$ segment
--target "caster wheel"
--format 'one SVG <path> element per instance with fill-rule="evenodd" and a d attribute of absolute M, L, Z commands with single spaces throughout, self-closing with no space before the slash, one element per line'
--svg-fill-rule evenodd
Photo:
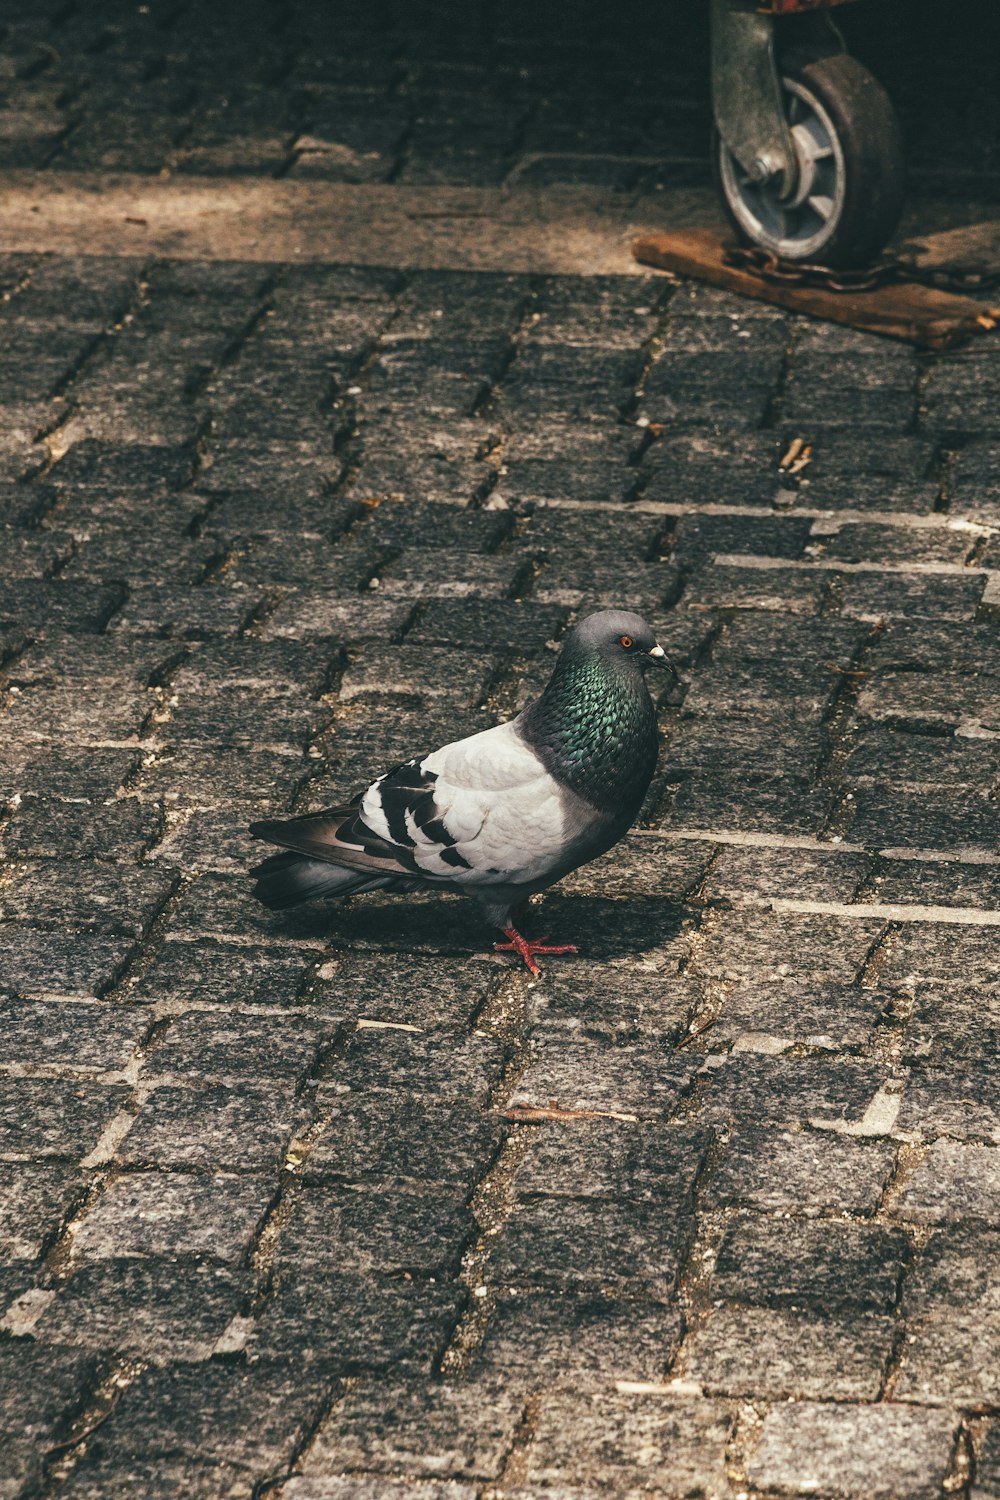
<path fill-rule="evenodd" d="M 779 179 L 758 185 L 740 165 L 716 133 L 713 143 L 713 167 L 726 212 L 742 242 L 757 245 L 784 260 L 810 262 L 838 268 L 863 266 L 879 253 L 895 229 L 902 211 L 904 192 L 904 162 L 899 127 L 887 94 L 869 72 L 851 56 L 838 54 L 811 61 L 782 77 L 786 114 L 798 160 L 798 183 L 793 197 L 781 200 Z"/>

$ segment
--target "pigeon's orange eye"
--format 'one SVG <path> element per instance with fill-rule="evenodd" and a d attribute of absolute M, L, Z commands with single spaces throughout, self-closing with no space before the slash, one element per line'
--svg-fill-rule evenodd
<path fill-rule="evenodd" d="M 620 636 L 619 644 L 625 649 L 629 649 L 633 645 L 633 641 L 631 637 L 627 635 Z"/>

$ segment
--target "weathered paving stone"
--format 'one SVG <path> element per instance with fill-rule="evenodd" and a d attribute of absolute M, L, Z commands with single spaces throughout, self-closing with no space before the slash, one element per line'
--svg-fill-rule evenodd
<path fill-rule="evenodd" d="M 656 1123 L 632 1124 L 607 1119 L 539 1125 L 531 1134 L 526 1154 L 516 1172 L 514 1182 L 519 1198 L 542 1196 L 670 1203 L 677 1211 L 691 1211 L 694 1188 L 713 1138 L 709 1132 L 681 1126 L 666 1126 Z"/>
<path fill-rule="evenodd" d="M 289 1268 L 278 1279 L 273 1296 L 260 1311 L 249 1341 L 253 1356 L 300 1355 L 303 1350 L 311 1350 L 334 1370 L 346 1372 L 393 1369 L 427 1374 L 440 1357 L 453 1334 L 465 1305 L 465 1290 L 452 1285 L 331 1272 L 327 1266 Z"/>
<path fill-rule="evenodd" d="M 40 926 L 49 923 L 61 927 L 86 928 L 141 937 L 175 884 L 170 874 L 145 867 L 114 867 L 94 862 L 77 861 L 56 864 L 34 860 L 10 869 L 9 878 L 0 889 L 0 911 L 6 920 L 20 920 Z"/>
<path fill-rule="evenodd" d="M 957 1063 L 989 1066 L 1000 1045 L 1000 991 L 986 987 L 948 988 L 933 986 L 918 988 L 904 1036 L 904 1054 L 907 1061 L 939 1065 Z M 935 1092 L 944 1094 L 939 1081 L 928 1074 L 916 1081 L 917 1095 L 922 1094 L 922 1086 L 939 1084 Z"/>
<path fill-rule="evenodd" d="M 606 1387 L 612 1381 L 659 1381 L 672 1363 L 683 1333 L 683 1319 L 679 1309 L 659 1301 L 590 1294 L 512 1289 L 501 1294 L 473 1364 L 521 1387 L 549 1390 L 555 1383 L 573 1388 Z"/>
<path fill-rule="evenodd" d="M 267 616 L 261 628 L 262 640 L 281 639 L 309 641 L 318 638 L 346 647 L 357 646 L 369 641 L 381 644 L 387 639 L 398 637 L 413 616 L 413 605 L 407 600 L 355 598 L 338 590 L 303 589 L 287 594 Z"/>
<path fill-rule="evenodd" d="M 994 1500 L 1000 1492 L 1000 1431 L 994 1422 L 988 1429 L 982 1446 L 977 1457 L 973 1486 L 970 1492 L 970 1500 Z"/>
<path fill-rule="evenodd" d="M 878 899 L 891 903 L 948 906 L 994 911 L 1000 909 L 1000 869 L 992 865 L 965 864 L 950 860 L 934 861 L 890 860 L 885 863 L 876 884 Z"/>
<path fill-rule="evenodd" d="M 331 914 L 324 904 L 309 905 L 298 910 L 271 913 L 255 899 L 244 868 L 231 874 L 202 872 L 185 884 L 165 915 L 164 937 L 187 940 L 209 938 L 224 942 L 279 943 L 287 949 L 299 946 L 320 950 L 326 946 Z"/>
<path fill-rule="evenodd" d="M 905 923 L 889 945 L 887 961 L 882 973 L 883 983 L 890 985 L 920 979 L 946 984 L 967 984 L 971 975 L 980 984 L 1000 982 L 1000 949 L 994 928 L 925 922 Z"/>
<path fill-rule="evenodd" d="M 693 1221 L 675 1204 L 593 1201 L 559 1198 L 538 1198 L 518 1203 L 500 1230 L 491 1254 L 491 1276 L 500 1283 L 561 1289 L 606 1289 L 667 1299 L 675 1288 L 682 1258 L 693 1231 Z"/>
<path fill-rule="evenodd" d="M 867 1133 L 867 1127 L 858 1130 L 884 1079 L 879 1067 L 867 1063 L 818 1061 L 738 1054 L 728 1059 L 712 1071 L 700 1117 L 710 1123 L 769 1121 L 779 1125 L 815 1125 L 829 1129 L 855 1127 L 855 1133 Z M 886 1134 L 886 1127 L 877 1121 L 869 1133 Z"/>
<path fill-rule="evenodd" d="M 995 1404 L 1000 1383 L 996 1372 L 1000 1366 L 1000 1302 L 997 1295 L 1000 1240 L 995 1230 L 974 1225 L 963 1225 L 933 1232 L 906 1281 L 903 1298 L 907 1321 L 895 1394 L 898 1399 L 935 1405 L 962 1405 Z"/>
<path fill-rule="evenodd" d="M 140 736 L 144 724 L 156 704 L 151 693 L 125 686 L 81 684 L 74 687 L 33 686 L 20 692 L 9 701 L 3 720 L 5 734 L 24 744 L 66 742 L 80 745 L 135 741 Z"/>
<path fill-rule="evenodd" d="M 397 1479 L 386 1476 L 359 1476 L 328 1476 L 294 1477 L 283 1486 L 283 1493 L 290 1500 L 381 1500 L 397 1496 L 399 1500 L 476 1500 L 478 1490 L 476 1485 L 447 1480 L 435 1481 Z"/>
<path fill-rule="evenodd" d="M 108 628 L 114 635 L 147 635 L 182 640 L 194 640 L 207 637 L 238 635 L 262 603 L 262 592 L 259 588 L 210 586 L 199 587 L 150 583 L 130 587 L 128 598 L 111 620 Z"/>
<path fill-rule="evenodd" d="M 143 800 L 161 800 L 167 812 L 186 807 L 202 807 L 240 802 L 285 808 L 310 775 L 311 766 L 300 752 L 234 749 L 224 746 L 194 746 L 163 744 L 154 757 L 147 756 L 137 783 L 138 793 Z"/>
<path fill-rule="evenodd" d="M 153 964 L 131 992 L 130 998 L 144 1002 L 169 1003 L 178 1008 L 195 1002 L 219 1005 L 289 1006 L 301 997 L 308 970 L 308 955 L 269 948 L 221 946 L 205 943 L 167 942 L 159 949 Z"/>
<path fill-rule="evenodd" d="M 307 1475 L 333 1475 L 352 1470 L 382 1473 L 489 1479 L 498 1477 L 522 1413 L 522 1401 L 500 1381 L 479 1381 L 473 1384 L 438 1384 L 415 1389 L 405 1385 L 355 1386 L 343 1403 L 320 1425 L 301 1471 Z"/>
<path fill-rule="evenodd" d="M 3 601 L 0 605 L 0 624 L 14 625 L 32 633 L 52 627 L 72 632 L 89 633 L 100 631 L 121 604 L 123 591 L 119 585 L 105 585 L 67 580 L 10 579 L 5 582 Z"/>
<path fill-rule="evenodd" d="M 743 913 L 723 913 L 711 926 L 692 966 L 693 971 L 721 979 L 751 979 L 758 984 L 764 977 L 810 979 L 849 985 L 856 978 L 884 925 L 879 920 L 820 916 L 809 914 L 759 912 L 750 924 Z"/>
<path fill-rule="evenodd" d="M 898 1134 L 920 1141 L 929 1141 L 941 1136 L 964 1141 L 977 1141 L 1000 1145 L 1000 1083 L 991 1065 L 983 1067 L 962 1067 L 941 1071 L 916 1070 L 912 1073 L 903 1097 L 896 1125 Z"/>
<path fill-rule="evenodd" d="M 65 1435 L 76 1412 L 83 1406 L 87 1394 L 99 1377 L 98 1361 L 90 1354 L 76 1349 L 39 1346 L 25 1339 L 0 1343 L 0 1412 L 3 1418 L 4 1435 L 0 1443 L 0 1493 L 8 1500 L 30 1493 L 43 1479 L 43 1459 L 46 1452 Z"/>
<path fill-rule="evenodd" d="M 388 695 L 446 700 L 457 707 L 471 708 L 481 700 L 499 669 L 498 657 L 470 650 L 468 642 L 459 642 L 460 651 L 441 645 L 411 644 L 409 637 L 406 644 L 392 648 L 369 648 L 352 660 L 342 676 L 339 696 L 342 703 Z"/>
<path fill-rule="evenodd" d="M 273 1087 L 244 1087 L 197 1088 L 155 1087 L 143 1103 L 138 1116 L 116 1153 L 116 1160 L 128 1167 L 162 1166 L 193 1169 L 226 1167 L 243 1170 L 260 1171 L 279 1168 L 298 1123 L 306 1118 L 301 1107 Z"/>
<path fill-rule="evenodd" d="M 351 1189 L 338 1185 L 312 1184 L 297 1198 L 283 1226 L 277 1250 L 278 1263 L 292 1268 L 309 1267 L 312 1272 L 405 1273 L 439 1276 L 457 1268 L 461 1253 L 475 1232 L 475 1221 L 456 1199 L 436 1194 L 401 1194 Z"/>
<path fill-rule="evenodd" d="M 396 1090 L 420 1097 L 463 1100 L 471 1104 L 482 1104 L 500 1076 L 504 1051 L 495 1039 L 477 1034 L 467 1037 L 441 1033 L 414 1034 L 366 1028 L 350 1038 L 342 1062 L 331 1062 L 320 1088 L 320 1102 L 346 1094 L 382 1093 Z"/>
<path fill-rule="evenodd" d="M 133 943 L 127 938 L 81 934 L 73 936 L 5 923 L 1 930 L 4 960 L 0 986 L 8 991 L 24 994 L 53 993 L 70 996 L 99 996 L 110 987 L 123 967 Z"/>
<path fill-rule="evenodd" d="M 5 1038 L 3 1063 L 41 1072 L 64 1070 L 83 1073 L 121 1071 L 152 1024 L 148 1013 L 137 1007 L 123 1007 L 100 1004 L 0 1000 L 0 1026 Z"/>
<path fill-rule="evenodd" d="M 245 1257 L 267 1212 L 274 1190 L 274 1182 L 262 1177 L 227 1177 L 219 1174 L 206 1178 L 163 1173 L 139 1173 L 118 1177 L 98 1199 L 75 1231 L 73 1255 L 99 1260 L 160 1256 L 201 1257 L 220 1263 L 237 1263 Z"/>
<path fill-rule="evenodd" d="M 168 868 L 177 869 L 185 873 L 209 871 L 245 874 L 262 857 L 262 846 L 249 832 L 249 822 L 275 812 L 271 805 L 258 803 L 188 808 L 169 820 L 163 837 L 150 856 Z"/>
<path fill-rule="evenodd" d="M 610 898 L 644 896 L 679 902 L 697 888 L 713 852 L 711 844 L 691 840 L 677 841 L 655 834 L 629 835 L 610 853 L 573 872 L 561 882 L 560 889 L 570 894 L 597 895 Z"/>
<path fill-rule="evenodd" d="M 1000 1157 L 993 1146 L 967 1145 L 947 1140 L 935 1141 L 912 1176 L 907 1178 L 894 1205 L 894 1215 L 905 1221 L 928 1224 L 948 1223 L 958 1221 L 981 1221 L 991 1224 L 1000 1224 Z"/>
<path fill-rule="evenodd" d="M 457 1030 L 465 1030 L 499 979 L 495 963 L 488 960 L 441 961 L 404 953 L 343 954 L 336 963 L 326 962 L 317 973 L 316 1001 L 345 1017 L 359 1020 L 436 1029 L 452 1026 Z"/>
<path fill-rule="evenodd" d="M 3 769 L 5 788 L 27 800 L 37 802 L 43 797 L 54 799 L 48 805 L 46 817 L 56 799 L 99 804 L 105 799 L 113 799 L 140 764 L 139 748 L 91 748 L 84 757 L 75 749 L 64 747 L 39 748 L 29 753 L 26 747 L 2 746 L 0 750 L 0 765 Z M 76 845 L 70 840 L 53 858 L 64 859 L 69 851 L 76 857 Z"/>
<path fill-rule="evenodd" d="M 689 1088 L 698 1062 L 675 1056 L 667 1047 L 651 1042 L 621 1046 L 611 1046 L 574 1040 L 568 1041 L 549 1033 L 539 1054 L 522 1075 L 507 1104 L 510 1110 L 561 1109 L 609 1111 L 651 1120 L 672 1113 Z"/>
<path fill-rule="evenodd" d="M 606 1393 L 556 1393 L 544 1399 L 528 1457 L 528 1483 L 559 1492 L 560 1487 L 584 1486 L 583 1494 L 617 1489 L 618 1493 L 638 1493 L 652 1484 L 671 1500 L 695 1493 L 715 1494 L 726 1492 L 725 1451 L 730 1431 L 730 1417 L 721 1402 L 656 1395 L 636 1397 Z"/>
<path fill-rule="evenodd" d="M 742 1308 L 714 1310 L 706 1324 L 689 1335 L 681 1351 L 685 1376 L 700 1383 L 708 1393 L 732 1396 L 753 1395 L 771 1399 L 796 1398 L 874 1401 L 879 1396 L 892 1349 L 894 1326 L 892 1319 L 868 1314 L 828 1314 Z"/>
<path fill-rule="evenodd" d="M 587 1038 L 618 1044 L 643 1040 L 672 1041 L 680 1039 L 704 999 L 700 983 L 669 973 L 648 972 L 641 965 L 577 962 L 563 970 L 543 971 L 542 979 L 530 992 L 527 1009 L 531 1038 L 556 1044 L 559 1034 L 565 1040 Z"/>
<path fill-rule="evenodd" d="M 45 1309 L 32 1331 L 41 1343 L 80 1345 L 100 1350 L 130 1351 L 158 1361 L 207 1359 L 233 1318 L 240 1312 L 246 1290 L 228 1269 L 212 1265 L 126 1259 L 101 1261 L 79 1266 Z"/>
<path fill-rule="evenodd" d="M 909 1250 L 904 1233 L 875 1226 L 838 1224 L 826 1221 L 744 1220 L 728 1231 L 716 1259 L 713 1286 L 715 1296 L 747 1306 L 831 1309 L 851 1308 L 879 1313 L 891 1313 L 895 1307 Z"/>
<path fill-rule="evenodd" d="M 742 1206 L 769 1212 L 794 1212 L 811 1217 L 834 1213 L 870 1216 L 878 1207 L 895 1167 L 896 1148 L 887 1141 L 857 1141 L 835 1138 L 826 1132 L 766 1130 L 752 1125 L 740 1125 L 723 1150 L 719 1164 L 706 1183 L 703 1199 L 708 1206 Z"/>
<path fill-rule="evenodd" d="M 871 863 L 865 856 L 852 853 L 729 845 L 719 850 L 703 887 L 703 894 L 710 899 L 727 898 L 734 900 L 774 897 L 833 902 L 850 901 Z"/>
<path fill-rule="evenodd" d="M 75 1080 L 7 1078 L 0 1093 L 0 1160 L 26 1161 L 55 1157 L 77 1162 L 95 1147 L 101 1134 L 128 1096 L 128 1089 Z"/>
<path fill-rule="evenodd" d="M 0 1168 L 0 1258 L 11 1261 L 38 1259 L 57 1236 L 73 1210 L 86 1194 L 88 1183 L 84 1175 L 71 1167 L 36 1162 L 31 1164 L 3 1164 Z"/>
<path fill-rule="evenodd" d="M 797 1046 L 832 1052 L 860 1053 L 868 1048 L 879 1020 L 890 998 L 876 990 L 796 982 L 755 984 L 747 981 L 725 997 L 721 1012 L 707 1036 L 709 1050 L 729 1046 L 735 1051 L 786 1052 Z"/>
<path fill-rule="evenodd" d="M 208 1082 L 258 1083 L 263 1079 L 290 1092 L 311 1072 L 321 1046 L 334 1036 L 336 1020 L 326 1026 L 311 1016 L 285 1015 L 278 1020 L 271 1016 L 196 1010 L 178 1016 L 148 1054 L 145 1071 L 147 1076 L 181 1076 Z"/>
<path fill-rule="evenodd" d="M 959 849 L 966 853 L 995 849 L 1000 821 L 995 807 L 983 793 L 930 790 L 911 791 L 873 782 L 857 785 L 853 794 L 854 816 L 848 833 L 852 840 L 870 847 L 928 849 Z"/>
<path fill-rule="evenodd" d="M 955 1413 L 923 1411 L 901 1405 L 856 1406 L 803 1402 L 782 1404 L 766 1415 L 760 1441 L 748 1467 L 749 1478 L 756 1488 L 781 1494 L 817 1493 L 852 1500 L 931 1500 L 938 1495 L 951 1466 L 958 1423 Z"/>
<path fill-rule="evenodd" d="M 304 1439 L 317 1415 L 333 1392 L 333 1381 L 320 1375 L 308 1361 L 262 1361 L 246 1366 L 218 1363 L 199 1365 L 182 1363 L 145 1371 L 125 1392 L 77 1473 L 82 1493 L 121 1483 L 121 1469 L 150 1463 L 154 1475 L 162 1474 L 162 1461 L 186 1457 L 199 1460 L 217 1471 L 217 1483 L 223 1492 L 227 1476 L 250 1483 L 280 1471 Z"/>
<path fill-rule="evenodd" d="M 26 796 L 1 834 L 7 856 L 61 860 L 138 860 L 156 840 L 163 824 L 159 807 L 142 805 L 133 795 L 116 801 L 87 803 L 57 800 L 55 796 Z M 62 788 L 62 795 L 69 795 L 68 788 Z"/>
<path fill-rule="evenodd" d="M 390 1114 L 379 1099 L 367 1100 L 362 1097 L 333 1106 L 319 1139 L 302 1168 L 307 1179 L 338 1179 L 351 1183 L 380 1184 L 394 1188 L 433 1188 L 453 1194 L 466 1194 L 490 1166 L 501 1140 L 500 1121 L 461 1102 L 445 1103 L 408 1098 L 397 1101 Z"/>
<path fill-rule="evenodd" d="M 301 751 L 331 724 L 332 712 L 328 707 L 303 698 L 290 698 L 286 695 L 270 695 L 247 688 L 223 688 L 208 695 L 174 693 L 170 721 L 158 727 L 158 738 L 162 743 L 244 749 L 258 749 L 290 754 Z"/>

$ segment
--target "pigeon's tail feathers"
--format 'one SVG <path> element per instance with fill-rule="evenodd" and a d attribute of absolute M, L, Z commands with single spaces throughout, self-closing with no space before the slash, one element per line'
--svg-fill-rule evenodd
<path fill-rule="evenodd" d="M 257 879 L 253 895 L 271 910 L 282 910 L 310 900 L 341 897 L 381 888 L 389 884 L 389 877 L 373 876 L 287 850 L 267 858 L 252 871 Z"/>

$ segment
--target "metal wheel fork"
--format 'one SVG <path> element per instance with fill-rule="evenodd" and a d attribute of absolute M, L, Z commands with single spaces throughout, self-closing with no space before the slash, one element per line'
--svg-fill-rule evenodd
<path fill-rule="evenodd" d="M 747 7 L 741 0 L 711 0 L 711 58 L 713 109 L 718 130 L 725 145 L 753 183 L 761 186 L 780 176 L 780 199 L 791 199 L 797 191 L 799 171 L 795 146 L 785 112 L 775 50 L 774 17 Z"/>

